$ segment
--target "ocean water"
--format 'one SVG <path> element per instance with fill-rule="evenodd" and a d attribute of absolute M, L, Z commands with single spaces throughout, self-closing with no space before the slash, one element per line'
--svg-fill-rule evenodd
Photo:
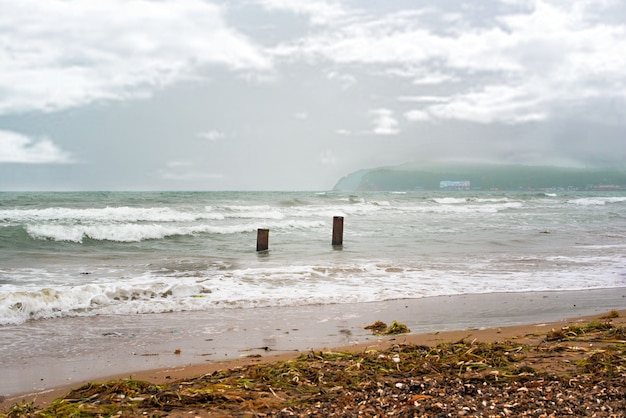
<path fill-rule="evenodd" d="M 222 309 L 331 304 L 462 294 L 613 288 L 626 287 L 626 192 L 439 192 L 417 191 L 404 193 L 282 192 L 140 192 L 0 193 L 0 327 L 56 318 L 118 314 L 129 315 Z M 343 247 L 331 246 L 333 216 L 344 216 Z M 269 228 L 269 251 L 256 252 L 257 228 Z"/>

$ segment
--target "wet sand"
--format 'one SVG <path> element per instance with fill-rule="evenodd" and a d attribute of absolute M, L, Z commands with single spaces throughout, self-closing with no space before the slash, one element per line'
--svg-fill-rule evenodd
<path fill-rule="evenodd" d="M 1 410 L 23 399 L 44 404 L 87 381 L 103 381 L 113 378 L 130 377 L 158 382 L 198 375 L 248 362 L 268 361 L 296 356 L 301 352 L 327 348 L 361 350 L 365 347 L 380 347 L 390 343 L 407 342 L 430 345 L 462 338 L 475 338 L 488 341 L 526 333 L 545 327 L 560 327 L 565 323 L 599 315 L 611 310 L 626 310 L 626 288 L 600 290 L 451 296 L 355 304 L 253 309 L 217 309 L 213 311 L 127 316 L 109 316 L 41 321 L 14 327 L 0 328 L 2 340 L 0 374 Z M 412 334 L 393 337 L 376 337 L 362 327 L 378 320 L 390 323 L 394 320 L 407 324 Z"/>

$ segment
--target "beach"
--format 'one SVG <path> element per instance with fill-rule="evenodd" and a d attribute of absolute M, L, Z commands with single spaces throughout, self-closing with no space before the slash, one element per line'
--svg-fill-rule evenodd
<path fill-rule="evenodd" d="M 2 410 L 24 399 L 43 404 L 86 382 L 124 378 L 143 379 L 160 382 L 196 375 L 246 362 L 268 361 L 278 358 L 292 358 L 312 350 L 334 349 L 345 350 L 361 350 L 365 347 L 376 347 L 389 342 L 399 343 L 416 342 L 429 345 L 466 338 L 480 338 L 484 340 L 502 337 L 505 328 L 512 334 L 525 332 L 515 328 L 520 326 L 527 331 L 561 326 L 566 321 L 575 321 L 626 308 L 626 288 L 600 290 L 463 295 L 354 304 L 317 305 L 300 307 L 224 310 L 213 312 L 179 312 L 171 314 L 154 314 L 130 317 L 120 316 L 58 319 L 49 321 L 44 325 L 51 331 L 39 341 L 15 340 L 9 326 L 1 330 L 7 342 L 3 347 L 1 374 Z M 411 333 L 387 338 L 374 335 L 364 327 L 376 321 L 391 323 L 395 319 L 411 328 Z M 26 358 L 14 345 L 27 344 L 39 345 L 40 352 L 29 346 L 21 351 L 34 353 Z M 89 327 L 91 338 L 80 332 L 81 339 L 72 338 L 76 327 Z M 31 326 L 43 326 L 35 321 Z"/>

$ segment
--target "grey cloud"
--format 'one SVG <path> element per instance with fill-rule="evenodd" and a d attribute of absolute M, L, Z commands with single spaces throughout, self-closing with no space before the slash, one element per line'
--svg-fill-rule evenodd
<path fill-rule="evenodd" d="M 0 103 L 0 115 L 34 110 L 53 111 L 85 105 L 98 100 L 123 100 L 149 97 L 156 90 L 181 81 L 197 79 L 205 65 L 221 65 L 237 70 L 271 70 L 272 62 L 253 41 L 229 27 L 224 21 L 222 9 L 214 4 L 199 0 L 149 2 L 140 0 L 110 0 L 98 2 L 71 2 L 25 0 L 18 2 L 0 0 L 0 6 L 3 11 L 0 21 L 4 41 L 0 47 L 0 60 L 2 67 L 0 74 L 0 89 L 4 91 Z"/>
<path fill-rule="evenodd" d="M 0 161 L 0 188 L 183 189 L 329 189 L 343 175 L 358 169 L 414 161 L 459 160 L 537 163 L 624 165 L 623 136 L 626 123 L 626 4 L 620 1 L 510 0 L 459 1 L 399 0 L 266 0 L 236 1 L 190 0 L 81 2 L 74 0 L 38 2 L 0 0 L 0 30 L 8 41 L 0 46 L 0 130 L 22 134 L 21 151 L 41 145 L 60 161 L 80 157 L 81 164 L 13 164 Z M 0 143 L 0 154 L 7 156 L 8 142 Z"/>
<path fill-rule="evenodd" d="M 525 7 L 499 8 L 498 15 L 489 21 L 481 20 L 477 26 L 460 10 L 452 14 L 434 10 L 432 5 L 423 9 L 374 15 L 358 14 L 359 18 L 329 30 L 321 30 L 311 36 L 281 47 L 278 54 L 298 54 L 339 64 L 388 65 L 390 74 L 412 78 L 414 85 L 446 84 L 452 99 L 449 104 L 414 110 L 429 111 L 434 117 L 451 118 L 488 123 L 495 121 L 506 123 L 521 123 L 546 118 L 551 109 L 578 101 L 580 97 L 615 96 L 623 100 L 625 91 L 613 89 L 616 82 L 621 84 L 626 70 L 626 58 L 617 50 L 626 50 L 625 24 L 606 24 L 589 18 L 593 5 L 582 2 L 552 2 L 539 0 L 525 3 Z M 428 29 L 436 12 L 446 20 L 453 16 L 453 29 L 444 34 Z M 499 94 L 497 100 L 504 110 L 493 107 L 493 93 Z M 474 84 L 481 72 L 486 75 L 479 85 Z"/>

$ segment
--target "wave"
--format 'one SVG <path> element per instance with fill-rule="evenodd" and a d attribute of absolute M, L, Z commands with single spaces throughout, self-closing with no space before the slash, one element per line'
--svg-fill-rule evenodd
<path fill-rule="evenodd" d="M 198 283 L 178 281 L 178 283 L 157 282 L 149 283 L 123 283 L 89 284 L 55 289 L 51 288 L 46 288 L 30 291 L 22 291 L 0 295 L 0 325 L 17 324 L 30 320 L 47 319 L 60 317 L 83 316 L 96 315 L 102 313 L 137 313 L 166 312 L 173 309 L 172 302 L 177 299 L 198 298 L 211 291 Z M 149 304 L 155 305 L 150 308 Z"/>
<path fill-rule="evenodd" d="M 281 210 L 269 205 L 245 206 L 230 205 L 224 207 L 224 217 L 229 218 L 259 219 L 283 219 L 285 216 Z"/>
<path fill-rule="evenodd" d="M 191 222 L 205 220 L 223 220 L 229 218 L 254 219 L 285 219 L 285 210 L 294 209 L 307 205 L 295 203 L 278 207 L 268 205 L 259 205 L 251 206 L 241 205 L 205 206 L 201 209 L 192 208 L 185 210 L 174 209 L 166 207 L 130 207 L 126 206 L 118 207 L 93 208 L 83 209 L 58 207 L 41 209 L 8 209 L 0 210 L 0 221 L 21 223 L 28 222 L 57 221 L 100 222 L 100 221 L 113 222 Z"/>
<path fill-rule="evenodd" d="M 626 197 L 590 197 L 588 198 L 581 198 L 570 200 L 568 202 L 577 205 L 585 206 L 602 205 L 626 202 Z"/>
<path fill-rule="evenodd" d="M 418 206 L 413 209 L 418 212 L 429 213 L 495 213 L 508 210 L 522 208 L 524 205 L 520 202 L 506 202 L 501 204 L 467 204 L 463 205 L 455 204 L 448 204 L 437 206 Z"/>
<path fill-rule="evenodd" d="M 151 270 L 130 278 L 120 278 L 116 272 L 109 272 L 106 278 L 103 271 L 79 278 L 82 282 L 69 284 L 67 279 L 55 281 L 47 279 L 44 284 L 30 283 L 19 288 L 8 286 L 0 287 L 0 325 L 18 324 L 31 320 L 78 316 L 92 316 L 104 314 L 136 314 L 199 310 L 214 308 L 254 308 L 258 307 L 379 301 L 383 300 L 474 293 L 488 293 L 545 290 L 573 290 L 624 286 L 621 278 L 605 274 L 607 269 L 591 271 L 584 269 L 565 271 L 551 265 L 565 263 L 597 265 L 617 262 L 611 259 L 592 259 L 583 260 L 562 258 L 545 264 L 546 269 L 526 269 L 526 265 L 536 266 L 542 259 L 531 258 L 508 260 L 516 266 L 504 267 L 480 260 L 474 261 L 467 270 L 454 267 L 444 270 L 439 266 L 400 264 L 395 260 L 334 265 L 328 264 L 212 269 L 205 264 L 197 265 L 198 270 L 164 270 L 157 265 Z M 20 271 L 0 270 L 0 274 L 21 274 Z M 501 280 L 504 271 L 508 280 Z"/>
<path fill-rule="evenodd" d="M 65 208 L 60 207 L 40 209 L 10 209 L 0 210 L 0 220 L 11 222 L 19 222 L 64 221 L 68 220 L 83 221 L 137 222 L 190 222 L 200 220 L 220 220 L 225 218 L 222 214 L 211 212 L 209 207 L 204 211 L 187 212 L 166 208 L 153 207 L 141 208 L 123 206 L 121 207 L 91 208 L 87 209 Z"/>
<path fill-rule="evenodd" d="M 511 201 L 511 199 L 507 197 L 474 197 L 454 197 L 432 198 L 431 200 L 436 203 L 444 205 L 464 204 L 481 203 L 507 203 Z"/>
<path fill-rule="evenodd" d="M 128 242 L 137 242 L 148 240 L 162 239 L 174 236 L 189 236 L 199 234 L 236 234 L 256 231 L 260 227 L 258 223 L 250 224 L 224 225 L 217 226 L 207 225 L 185 226 L 150 224 L 109 224 L 87 225 L 55 225 L 51 224 L 27 225 L 25 230 L 34 239 L 81 243 L 86 239 L 101 241 Z M 325 226 L 326 222 L 318 221 L 297 221 L 293 220 L 285 222 L 270 222 L 262 226 L 278 229 L 312 229 Z"/>
<path fill-rule="evenodd" d="M 435 203 L 444 204 L 456 204 L 467 203 L 470 199 L 466 198 L 446 197 L 442 198 L 432 198 L 432 199 Z"/>

